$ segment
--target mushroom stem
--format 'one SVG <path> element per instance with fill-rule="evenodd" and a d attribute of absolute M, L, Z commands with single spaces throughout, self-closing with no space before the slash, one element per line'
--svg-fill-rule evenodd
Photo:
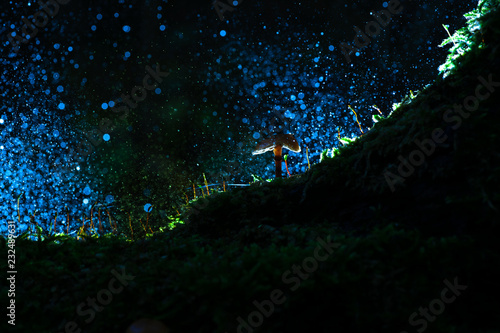
<path fill-rule="evenodd" d="M 276 178 L 281 178 L 282 176 L 282 168 L 281 163 L 282 165 L 282 146 L 281 144 L 277 144 L 274 149 L 275 169 L 275 174 Z"/>

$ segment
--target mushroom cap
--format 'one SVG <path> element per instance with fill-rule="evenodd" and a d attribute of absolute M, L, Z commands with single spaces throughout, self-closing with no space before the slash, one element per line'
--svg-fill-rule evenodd
<path fill-rule="evenodd" d="M 260 142 L 256 147 L 252 153 L 254 155 L 265 153 L 265 152 L 274 150 L 276 145 L 282 145 L 283 148 L 286 148 L 294 152 L 300 152 L 301 150 L 300 146 L 295 138 L 292 134 L 285 134 L 281 133 L 269 138 L 265 139 Z"/>

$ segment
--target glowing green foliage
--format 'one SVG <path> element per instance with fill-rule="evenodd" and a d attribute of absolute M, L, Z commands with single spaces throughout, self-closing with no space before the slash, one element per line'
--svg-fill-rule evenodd
<path fill-rule="evenodd" d="M 458 30 L 452 35 L 448 31 L 448 26 L 443 24 L 444 28 L 448 33 L 449 37 L 438 46 L 443 47 L 448 44 L 452 43 L 453 45 L 450 49 L 446 61 L 439 68 L 439 73 L 445 77 L 449 75 L 456 66 L 458 59 L 466 54 L 477 45 L 478 49 L 482 48 L 483 44 L 481 26 L 482 28 L 481 20 L 484 14 L 488 12 L 493 8 L 500 5 L 500 1 L 496 0 L 480 0 L 477 8 L 466 14 L 464 16 L 467 20 L 467 25 L 464 27 Z"/>

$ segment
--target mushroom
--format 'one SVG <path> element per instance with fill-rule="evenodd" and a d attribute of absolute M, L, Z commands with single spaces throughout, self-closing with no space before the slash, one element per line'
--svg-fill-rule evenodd
<path fill-rule="evenodd" d="M 287 134 L 279 133 L 269 138 L 262 140 L 256 147 L 252 153 L 254 155 L 261 154 L 270 151 L 274 151 L 275 169 L 276 178 L 282 178 L 282 170 L 281 166 L 282 158 L 282 148 L 286 148 L 294 152 L 300 152 L 301 149 L 295 137 L 291 134 Z"/>

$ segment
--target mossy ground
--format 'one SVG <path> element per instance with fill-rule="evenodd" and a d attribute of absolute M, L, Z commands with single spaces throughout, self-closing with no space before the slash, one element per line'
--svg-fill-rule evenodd
<path fill-rule="evenodd" d="M 497 240 L 500 217 L 500 138 L 498 133 L 500 96 L 500 86 L 459 124 L 442 120 L 446 111 L 475 93 L 479 75 L 500 83 L 500 17 L 496 0 L 494 8 L 481 18 L 481 29 L 471 34 L 471 49 L 463 56 L 452 59 L 454 68 L 446 78 L 439 78 L 413 98 L 408 98 L 386 119 L 380 121 L 368 132 L 304 174 L 281 180 L 255 183 L 248 188 L 221 193 L 191 203 L 183 214 L 185 225 L 132 242 L 116 237 L 87 238 L 85 242 L 69 239 L 35 242 L 20 238 L 16 243 L 18 273 L 16 283 L 17 322 L 9 331 L 26 332 L 63 332 L 66 321 L 75 321 L 84 332 L 123 332 L 135 319 L 146 317 L 160 319 L 174 332 L 236 332 L 238 316 L 246 319 L 256 308 L 252 301 L 268 300 L 273 289 L 282 289 L 286 302 L 274 306 L 274 311 L 254 332 L 384 332 L 417 331 L 423 324 L 410 326 L 409 316 L 442 295 L 445 279 L 467 285 L 467 289 L 427 325 L 428 332 L 500 332 L 498 320 L 500 294 L 497 287 L 500 258 Z M 399 155 L 407 158 L 417 147 L 414 140 L 430 139 L 435 128 L 442 129 L 447 138 L 414 172 L 391 189 L 384 175 L 388 172 L 398 175 Z M 90 323 L 76 312 L 77 306 L 107 287 L 114 270 L 135 276 Z M 286 272 L 313 256 L 319 238 L 337 243 L 338 247 L 305 278 L 290 281 Z M 2 238 L 2 250 L 7 253 L 6 241 Z"/>

